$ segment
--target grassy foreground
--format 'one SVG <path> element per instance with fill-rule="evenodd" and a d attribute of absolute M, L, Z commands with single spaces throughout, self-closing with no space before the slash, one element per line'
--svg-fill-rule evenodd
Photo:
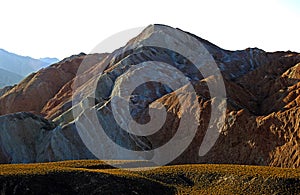
<path fill-rule="evenodd" d="M 204 164 L 167 166 L 154 169 L 146 169 L 142 168 L 131 170 L 117 169 L 98 160 L 82 160 L 78 161 L 68 161 L 48 163 L 0 165 L 0 190 L 1 194 L 157 194 L 155 195 L 163 194 L 300 194 L 300 169 L 287 169 L 270 167 L 254 166 L 232 165 L 210 165 Z M 127 165 L 138 164 L 138 161 L 110 161 L 110 164 Z"/>

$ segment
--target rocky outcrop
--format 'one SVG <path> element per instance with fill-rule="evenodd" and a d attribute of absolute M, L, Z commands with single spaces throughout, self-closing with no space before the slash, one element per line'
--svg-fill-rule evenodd
<path fill-rule="evenodd" d="M 300 167 L 298 155 L 300 151 L 299 106 L 300 101 L 299 88 L 299 72 L 300 54 L 293 52 L 279 52 L 271 53 L 255 48 L 250 48 L 240 51 L 231 51 L 225 50 L 187 32 L 160 25 L 151 25 L 124 46 L 110 54 L 94 54 L 73 56 L 38 72 L 30 76 L 0 97 L 0 115 L 22 111 L 29 111 L 45 116 L 47 123 L 54 125 L 52 129 L 41 130 L 45 122 L 39 122 L 43 118 L 33 114 L 37 119 L 17 120 L 13 140 L 1 143 L 0 158 L 2 162 L 38 162 L 71 159 L 93 158 L 104 153 L 109 153 L 111 158 L 129 159 L 136 157 L 130 153 L 122 152 L 105 144 L 112 142 L 130 151 L 149 151 L 137 157 L 150 160 L 155 155 L 163 160 L 167 156 L 156 149 L 166 145 L 176 135 L 176 142 L 172 148 L 175 152 L 180 143 L 187 144 L 177 157 L 173 152 L 167 154 L 175 158 L 170 163 L 214 163 L 237 164 L 268 165 L 284 167 Z M 21 146 L 9 145 L 16 140 L 23 140 L 22 135 L 17 133 L 22 130 L 22 122 L 27 125 L 32 124 L 32 137 L 27 138 L 30 142 L 16 142 Z M 3 124 L 0 130 L 0 136 L 4 136 L 13 123 L 12 121 L 16 114 L 2 116 Z M 95 142 L 88 146 L 97 146 L 90 152 L 83 143 L 82 135 Z M 204 151 L 201 143 L 212 144 L 208 152 L 200 156 L 198 151 Z M 148 125 L 149 129 L 156 127 L 158 132 L 143 132 L 142 125 Z M 217 93 L 221 92 L 220 77 L 227 94 L 219 98 Z M 202 45 L 214 58 L 208 57 L 199 62 L 199 56 L 206 56 L 205 50 L 201 49 Z M 16 149 L 29 154 L 22 159 L 23 152 L 15 156 L 14 148 L 25 147 L 25 149 Z M 209 129 L 216 129 L 218 137 L 206 136 Z M 135 133 L 126 131 L 126 128 L 136 129 Z M 99 135 L 99 126 L 106 134 Z M 213 68 L 212 58 L 218 66 Z M 214 121 L 210 121 L 212 115 L 217 117 Z M 217 115 L 224 111 L 225 115 Z M 222 72 L 218 74 L 217 67 Z M 219 125 L 224 120 L 224 126 Z M 110 141 L 102 138 L 109 137 Z M 166 114 L 161 114 L 164 109 Z M 197 39 L 201 44 L 197 45 Z M 100 122 L 100 126 L 94 122 Z"/>
<path fill-rule="evenodd" d="M 43 115 L 47 118 L 52 119 L 56 118 L 64 112 L 71 108 L 72 104 L 72 96 L 75 91 L 74 82 L 75 78 L 73 78 L 70 80 L 62 86 L 58 92 L 50 99 L 49 99 L 40 112 Z M 83 78 L 89 78 L 89 79 L 98 75 L 101 71 L 96 67 L 102 67 L 101 65 L 102 61 L 106 61 L 105 60 L 108 55 L 108 54 L 104 53 L 106 54 L 95 54 L 88 56 L 84 54 L 80 54 L 80 58 L 84 57 L 84 60 L 80 63 L 75 65 L 78 67 L 80 65 L 80 70 L 76 71 L 76 79 Z M 77 59 L 77 56 L 71 56 L 71 57 L 64 59 L 62 62 L 73 60 Z M 82 89 L 78 89 L 79 91 Z"/>
<path fill-rule="evenodd" d="M 2 96 L 7 92 L 15 86 L 7 86 L 5 87 L 0 89 L 0 98 Z"/>
<path fill-rule="evenodd" d="M 1 148 L 3 155 L 7 156 L 4 162 L 14 163 L 18 163 L 22 162 L 25 163 L 31 162 L 35 162 L 36 155 L 38 148 L 38 142 L 42 134 L 54 128 L 54 124 L 42 118 L 30 113 L 18 113 L 10 115 L 5 115 L 0 117 L 0 132 Z"/>
<path fill-rule="evenodd" d="M 57 126 L 52 122 L 31 113 L 20 112 L 15 114 L 5 115 L 0 117 L 0 146 L 1 156 L 0 154 L 1 163 L 19 163 L 40 162 L 44 162 L 71 159 L 82 159 L 95 158 L 86 148 L 81 141 L 74 126 L 70 125 L 64 128 Z"/>

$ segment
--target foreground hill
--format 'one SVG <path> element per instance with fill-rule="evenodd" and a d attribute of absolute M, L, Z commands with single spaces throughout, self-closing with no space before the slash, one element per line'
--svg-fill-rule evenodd
<path fill-rule="evenodd" d="M 257 48 L 250 48 L 238 51 L 228 51 L 196 36 L 178 29 L 160 25 L 150 25 L 139 35 L 130 41 L 123 47 L 110 54 L 81 54 L 73 56 L 30 75 L 20 83 L 7 91 L 0 97 L 0 159 L 1 163 L 32 162 L 41 162 L 78 159 L 90 159 L 104 155 L 105 159 L 158 159 L 173 158 L 168 164 L 208 163 L 258 165 L 268 165 L 280 167 L 300 167 L 300 125 L 300 91 L 299 72 L 300 54 L 293 52 L 266 52 Z M 166 110 L 165 120 L 158 132 L 141 136 L 124 131 L 126 127 L 132 127 L 130 122 L 121 114 L 126 113 L 124 104 L 129 104 L 131 117 L 139 124 L 146 124 L 150 121 L 159 122 L 163 117 L 156 115 L 150 116 L 149 109 L 156 111 Z M 193 52 L 197 62 L 197 56 L 202 55 L 199 45 L 203 45 L 215 61 L 217 68 L 203 60 L 198 63 L 210 70 L 210 74 L 204 75 L 195 68 L 196 64 L 186 57 Z M 99 127 L 95 122 L 95 117 L 105 132 L 105 136 L 110 138 L 113 142 L 129 151 L 139 151 L 146 155 L 131 156 L 108 145 L 98 133 Z M 193 48 L 185 56 L 168 48 L 148 46 L 158 42 L 177 48 Z M 177 139 L 166 152 L 154 150 L 166 145 L 179 132 Z M 209 88 L 220 81 L 220 76 L 225 89 L 226 94 L 217 95 L 223 87 Z M 119 103 L 116 111 L 119 118 L 115 118 L 112 108 L 116 99 L 127 100 Z M 143 83 L 131 91 L 132 84 L 149 77 L 149 82 Z M 176 85 L 175 89 L 156 81 L 170 82 Z M 134 74 L 144 69 L 147 74 L 134 78 Z M 205 136 L 212 128 L 218 137 Z M 191 84 L 194 91 L 188 91 L 187 82 Z M 210 121 L 211 116 L 218 116 L 221 112 L 225 114 Z M 81 135 L 85 135 L 89 143 L 84 143 Z M 199 155 L 203 149 L 200 144 L 204 142 L 204 155 Z M 187 146 L 180 151 L 175 148 L 182 145 Z M 161 64 L 169 64 L 168 69 Z M 95 144 L 88 149 L 87 144 Z M 218 68 L 222 74 L 217 74 Z"/>
<path fill-rule="evenodd" d="M 0 189 L 2 193 L 7 194 L 196 194 L 296 194 L 300 194 L 300 170 L 296 169 L 287 169 L 266 167 L 231 165 L 187 165 L 167 166 L 154 169 L 140 168 L 136 171 L 120 169 L 115 169 L 101 161 L 92 161 L 70 161 L 54 163 L 7 165 L 0 165 Z M 111 161 L 110 164 L 121 164 L 125 167 L 130 164 L 139 164 L 139 161 Z"/>

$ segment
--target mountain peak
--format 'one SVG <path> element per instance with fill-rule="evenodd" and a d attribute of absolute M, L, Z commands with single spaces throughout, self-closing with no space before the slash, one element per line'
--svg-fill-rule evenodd
<path fill-rule="evenodd" d="M 34 162 L 89 158 L 103 156 L 107 159 L 131 159 L 135 156 L 127 151 L 139 151 L 138 159 L 160 159 L 177 153 L 175 158 L 168 163 L 209 163 L 266 165 L 288 167 L 300 167 L 298 133 L 300 96 L 299 91 L 299 71 L 300 55 L 289 52 L 266 52 L 257 48 L 249 48 L 237 51 L 228 51 L 190 33 L 164 25 L 150 25 L 140 34 L 131 40 L 122 48 L 109 54 L 81 54 L 72 56 L 29 76 L 13 88 L 2 89 L 0 100 L 1 123 L 0 128 L 0 146 L 5 162 Z M 216 83 L 218 77 L 214 74 L 207 76 L 200 74 L 195 65 L 185 57 L 192 54 L 197 57 L 201 55 L 198 45 L 203 45 L 215 61 L 217 68 L 204 61 L 203 65 L 214 70 L 219 69 L 226 88 L 226 95 L 219 97 L 211 93 L 208 83 Z M 216 127 L 217 137 L 215 144 L 206 155 L 199 156 L 199 149 L 210 127 Z M 25 120 L 15 112 L 33 112 L 51 121 L 51 125 L 35 115 L 30 115 L 30 120 Z M 215 116 L 212 110 L 216 103 L 217 113 L 225 107 L 225 114 L 221 117 L 212 118 L 213 125 L 210 125 L 211 117 Z M 161 128 L 151 134 L 144 132 L 143 125 L 149 124 Z M 196 133 L 189 143 L 186 138 L 191 135 L 190 130 L 195 128 Z M 166 145 L 171 145 L 172 153 L 168 150 L 155 151 Z M 175 144 L 169 144 L 178 132 L 182 132 Z M 179 154 L 175 148 L 182 143 L 187 143 Z M 138 136 L 125 128 L 134 128 L 137 123 Z M 121 151 L 107 144 L 113 143 L 126 149 Z M 82 72 L 78 71 L 84 60 L 88 64 Z M 187 82 L 191 84 L 195 92 L 187 92 Z M 178 55 L 177 48 L 188 48 Z M 96 124 L 93 123 L 92 112 L 97 117 Z M 165 111 L 165 115 L 159 113 L 155 111 Z M 89 137 L 79 137 L 79 133 Z M 98 134 L 103 128 L 104 134 Z M 176 83 L 176 88 L 170 88 Z M 218 123 L 221 119 L 225 122 Z M 113 106 L 117 106 L 115 112 Z M 96 126 L 99 122 L 102 126 Z"/>

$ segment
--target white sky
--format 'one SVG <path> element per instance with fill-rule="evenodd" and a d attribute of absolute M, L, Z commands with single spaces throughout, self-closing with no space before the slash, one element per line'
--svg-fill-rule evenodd
<path fill-rule="evenodd" d="M 97 0 L 87 0 L 83 1 L 75 0 L 0 0 L 0 48 L 19 54 L 36 58 L 43 57 L 56 57 L 61 59 L 81 52 L 89 53 L 96 45 L 108 37 L 123 30 L 145 26 L 155 23 L 165 24 L 183 29 L 199 36 L 225 49 L 235 50 L 250 47 L 258 47 L 267 51 L 284 50 L 300 51 L 300 0 L 184 0 L 180 1 L 170 0 L 153 0 L 149 1 L 135 0 Z"/>

